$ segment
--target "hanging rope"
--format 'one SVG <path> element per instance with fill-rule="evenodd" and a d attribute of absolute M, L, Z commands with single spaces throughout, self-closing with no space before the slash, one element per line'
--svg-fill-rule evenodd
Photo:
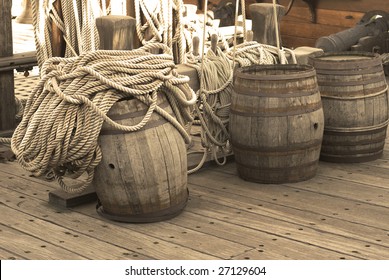
<path fill-rule="evenodd" d="M 226 48 L 225 53 L 218 47 L 214 47 L 212 52 L 212 47 L 205 52 L 206 40 L 206 32 L 203 33 L 203 41 L 201 54 L 195 54 L 191 51 L 186 55 L 187 65 L 196 69 L 199 77 L 200 85 L 199 91 L 197 92 L 198 100 L 195 107 L 195 116 L 198 120 L 201 126 L 201 142 L 204 149 L 202 158 L 199 164 L 193 169 L 188 171 L 189 174 L 194 173 L 202 167 L 208 155 L 211 154 L 212 158 L 220 165 L 224 164 L 226 159 L 225 155 L 222 162 L 218 161 L 218 154 L 220 151 L 224 155 L 228 154 L 230 150 L 229 143 L 229 135 L 228 130 L 231 95 L 233 88 L 233 69 L 235 69 L 235 62 L 240 67 L 258 64 L 284 64 L 288 63 L 287 55 L 291 57 L 292 62 L 296 63 L 296 59 L 293 51 L 285 48 L 280 48 L 268 45 L 264 45 L 254 41 L 246 41 L 245 12 L 245 1 L 241 1 L 242 9 L 244 35 L 245 41 L 241 44 L 237 45 L 237 22 L 240 0 L 236 0 L 235 30 L 233 39 L 234 43 L 231 48 Z M 207 0 L 204 3 L 204 14 L 207 14 Z M 207 29 L 204 23 L 203 30 Z M 202 56 L 203 52 L 207 55 Z"/>
<path fill-rule="evenodd" d="M 221 165 L 225 163 L 227 157 L 223 156 L 223 162 L 218 161 L 219 156 L 217 152 L 222 152 L 223 155 L 228 154 L 230 148 L 228 143 L 229 137 L 228 129 L 230 104 L 232 91 L 232 80 L 233 76 L 231 63 L 218 46 L 215 53 L 212 49 L 209 49 L 206 56 L 202 58 L 200 63 L 196 64 L 186 64 L 196 69 L 202 81 L 199 90 L 196 94 L 199 97 L 195 107 L 195 115 L 199 120 L 201 127 L 201 143 L 204 148 L 203 157 L 198 166 L 193 169 L 188 171 L 189 174 L 193 173 L 201 168 L 209 152 L 215 162 Z"/>
<path fill-rule="evenodd" d="M 235 25 L 234 44 L 232 49 L 227 50 L 227 57 L 233 62 L 233 66 L 235 69 L 235 62 L 237 62 L 239 67 L 264 64 L 287 64 L 288 60 L 287 55 L 289 55 L 293 63 L 297 63 L 295 55 L 293 51 L 287 48 L 280 47 L 280 44 L 278 28 L 278 22 L 276 8 L 276 4 L 274 0 L 273 1 L 273 8 L 274 18 L 276 29 L 277 46 L 276 47 L 269 45 L 261 44 L 257 42 L 253 41 L 247 41 L 246 23 L 245 16 L 245 1 L 241 0 L 243 22 L 244 36 L 244 42 L 236 46 L 237 36 L 237 29 L 236 27 L 238 23 L 237 20 L 239 0 L 236 0 L 236 16 Z"/>
<path fill-rule="evenodd" d="M 281 49 L 280 40 L 278 25 L 277 8 L 276 0 L 274 0 L 272 1 L 273 11 L 273 15 L 276 37 L 276 44 L 278 49 Z"/>
<path fill-rule="evenodd" d="M 175 59 L 176 63 L 183 63 L 186 50 L 184 32 L 182 27 L 183 7 L 183 0 L 177 0 L 168 1 L 162 0 L 135 0 L 135 7 L 136 29 L 138 37 L 142 45 L 155 42 L 163 43 L 171 49 L 177 49 Z"/>
<path fill-rule="evenodd" d="M 152 44 L 133 51 L 99 51 L 89 52 L 73 58 L 50 58 L 43 64 L 41 80 L 33 90 L 27 102 L 23 119 L 16 129 L 10 142 L 12 150 L 21 166 L 36 176 L 41 176 L 52 170 L 60 185 L 67 192 L 81 192 L 92 182 L 95 168 L 101 160 L 101 152 L 97 141 L 103 121 L 118 130 L 129 132 L 138 131 L 146 124 L 153 113 L 158 113 L 175 126 L 188 143 L 190 138 L 185 129 L 185 125 L 192 120 L 190 107 L 196 103 L 196 96 L 189 86 L 187 76 L 181 76 L 176 73 L 172 52 L 164 44 Z M 132 126 L 123 126 L 111 120 L 106 114 L 117 100 L 128 97 L 133 97 L 146 104 L 149 108 L 142 121 Z M 157 105 L 157 92 L 165 92 L 177 118 L 172 116 Z M 63 176 L 71 176 L 77 178 L 86 172 L 88 176 L 83 186 L 75 188 L 66 186 L 63 180 Z M 150 53 L 150 49 L 160 49 L 166 54 L 156 55 Z"/>
<path fill-rule="evenodd" d="M 34 34 L 38 64 L 41 67 L 45 61 L 53 56 L 52 48 L 54 43 L 59 43 L 53 41 L 52 28 L 53 24 L 62 32 L 66 47 L 64 57 L 70 57 L 79 55 L 83 53 L 96 50 L 99 46 L 99 38 L 97 29 L 95 23 L 95 18 L 105 15 L 106 9 L 99 9 L 105 5 L 105 0 L 32 0 L 32 7 Z M 61 8 L 62 17 L 53 5 L 54 1 L 58 1 Z"/>
<path fill-rule="evenodd" d="M 189 10 L 191 11 L 187 11 L 182 20 L 183 24 L 182 26 L 183 28 L 184 36 L 187 48 L 186 56 L 193 51 L 193 38 L 196 37 L 202 41 L 205 35 L 205 49 L 208 49 L 210 46 L 210 41 L 212 34 L 217 34 L 219 39 L 218 45 L 224 50 L 229 48 L 228 43 L 224 36 L 218 27 L 214 23 L 213 12 L 208 11 L 202 15 L 195 13 L 196 11 Z"/>
<path fill-rule="evenodd" d="M 226 161 L 226 155 L 229 149 L 229 145 L 228 141 L 229 137 L 228 129 L 230 101 L 231 99 L 233 74 L 231 62 L 217 45 L 218 38 L 215 34 L 216 39 L 211 40 L 211 48 L 207 51 L 206 55 L 196 56 L 192 54 L 187 56 L 188 61 L 187 65 L 196 69 L 199 77 L 200 84 L 199 91 L 195 94 L 199 97 L 195 107 L 195 117 L 198 118 L 201 125 L 201 142 L 204 149 L 202 159 L 196 168 L 188 171 L 188 174 L 194 173 L 201 168 L 208 154 L 210 153 L 214 161 L 222 166 Z M 205 53 L 206 30 L 207 14 L 207 1 L 205 1 L 204 10 L 202 49 L 201 54 Z M 223 151 L 223 161 L 219 163 L 218 156 L 219 151 Z"/>

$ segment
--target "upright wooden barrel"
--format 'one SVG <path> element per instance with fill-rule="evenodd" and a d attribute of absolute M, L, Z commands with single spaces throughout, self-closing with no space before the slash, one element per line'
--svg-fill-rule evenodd
<path fill-rule="evenodd" d="M 310 57 L 309 62 L 316 69 L 319 88 L 321 94 L 325 119 L 324 133 L 320 160 L 335 162 L 364 162 L 376 159 L 382 155 L 384 147 L 389 116 L 388 111 L 388 90 L 381 60 L 378 54 L 355 52 L 340 52 L 338 53 L 326 53 L 314 57 Z"/>
<path fill-rule="evenodd" d="M 154 111 L 146 126 L 137 131 L 126 133 L 122 131 L 115 130 L 104 124 L 99 137 L 99 143 L 102 150 L 103 157 L 96 169 L 93 183 L 95 187 L 99 202 L 97 212 L 108 219 L 125 222 L 154 222 L 169 219 L 179 214 L 184 208 L 188 199 L 187 176 L 187 153 L 184 139 L 174 126 Z M 107 114 L 110 118 L 123 125 L 134 125 L 140 122 L 146 113 L 148 107 L 136 99 L 117 101 Z M 161 93 L 159 97 L 159 106 L 173 115 L 170 105 Z"/>
<path fill-rule="evenodd" d="M 304 65 L 256 65 L 237 69 L 234 84 L 234 91 L 232 95 L 230 117 L 230 138 L 239 176 L 245 180 L 263 183 L 273 183 L 296 182 L 306 180 L 315 176 L 317 170 L 322 139 L 323 135 L 324 121 L 322 105 L 316 79 L 315 71 L 312 66 Z"/>

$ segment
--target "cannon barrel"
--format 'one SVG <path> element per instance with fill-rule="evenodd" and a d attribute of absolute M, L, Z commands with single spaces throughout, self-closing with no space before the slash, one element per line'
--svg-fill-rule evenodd
<path fill-rule="evenodd" d="M 367 36 L 375 36 L 381 33 L 388 32 L 389 28 L 389 14 L 381 11 L 374 15 L 371 12 L 367 13 L 357 25 L 351 28 L 331 35 L 318 38 L 314 47 L 322 49 L 326 52 L 337 51 L 344 51 L 348 50 L 359 41 L 360 38 Z"/>

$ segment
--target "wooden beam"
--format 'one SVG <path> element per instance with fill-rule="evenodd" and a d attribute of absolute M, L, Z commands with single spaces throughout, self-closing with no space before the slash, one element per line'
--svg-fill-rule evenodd
<path fill-rule="evenodd" d="M 15 117 L 16 110 L 15 108 L 14 85 L 14 75 L 13 70 L 9 70 L 0 72 L 0 131 L 5 130 L 12 129 L 16 126 Z M 12 1 L 10 0 L 2 0 L 2 7 L 0 10 L 0 57 L 8 57 L 13 55 L 12 27 L 11 13 Z"/>
<path fill-rule="evenodd" d="M 18 53 L 8 57 L 0 57 L 0 72 L 7 71 L 15 69 L 20 71 L 24 71 L 25 69 L 29 69 L 37 65 L 36 51 L 32 51 L 30 52 Z"/>
<path fill-rule="evenodd" d="M 64 57 L 65 53 L 65 43 L 62 32 L 54 22 L 52 24 L 52 56 L 55 57 Z M 63 18 L 63 16 L 61 4 L 59 0 L 56 0 L 53 4 L 54 9 L 56 10 L 60 18 Z"/>
<path fill-rule="evenodd" d="M 93 186 L 88 186 L 83 192 L 74 194 L 65 192 L 61 189 L 55 190 L 50 192 L 49 195 L 49 202 L 54 205 L 69 208 L 88 203 L 94 202 L 97 200 L 97 196 L 95 190 Z"/>

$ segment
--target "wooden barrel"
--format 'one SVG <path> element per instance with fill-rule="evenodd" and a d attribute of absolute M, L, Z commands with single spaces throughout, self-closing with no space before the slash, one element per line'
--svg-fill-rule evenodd
<path fill-rule="evenodd" d="M 234 84 L 234 91 L 231 102 L 230 123 L 230 138 L 239 176 L 245 180 L 263 183 L 273 183 L 296 182 L 306 180 L 315 176 L 318 164 L 324 125 L 324 119 L 321 101 L 316 79 L 315 71 L 312 66 L 304 65 L 256 65 L 237 69 Z"/>
<path fill-rule="evenodd" d="M 349 52 L 340 52 L 338 53 L 325 53 L 321 55 L 310 57 L 309 62 L 316 69 L 319 88 L 322 98 L 325 121 L 324 133 L 320 160 L 334 162 L 364 162 L 376 159 L 382 155 L 384 147 L 389 116 L 388 111 L 388 90 L 381 60 L 379 55 L 371 53 Z"/>
<path fill-rule="evenodd" d="M 169 219 L 179 214 L 185 207 L 188 199 L 187 178 L 187 153 L 184 139 L 174 126 L 154 111 L 146 126 L 135 132 L 126 133 L 122 131 L 115 130 L 104 123 L 99 137 L 99 141 L 103 157 L 96 169 L 93 183 L 100 203 L 97 208 L 98 213 L 107 218 L 123 222 L 154 222 Z M 117 101 L 107 114 L 110 118 L 123 125 L 134 125 L 140 122 L 145 114 L 148 107 L 136 99 Z M 169 104 L 161 93 L 159 97 L 159 106 L 172 115 L 173 113 Z"/>

